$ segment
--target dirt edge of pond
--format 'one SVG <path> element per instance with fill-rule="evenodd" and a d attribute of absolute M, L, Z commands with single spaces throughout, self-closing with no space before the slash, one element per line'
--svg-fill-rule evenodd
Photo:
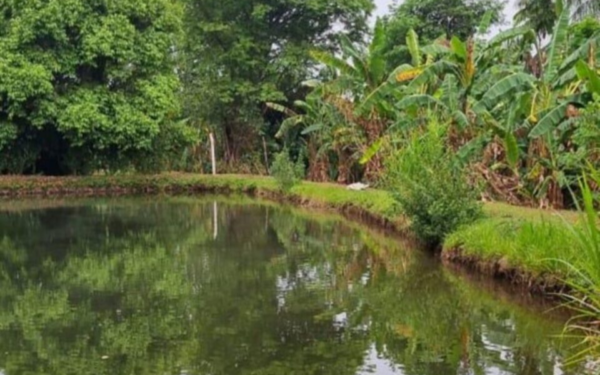
<path fill-rule="evenodd" d="M 539 295 L 549 299 L 559 301 L 562 295 L 570 293 L 571 289 L 556 275 L 548 273 L 536 274 L 510 264 L 506 258 L 492 259 L 483 259 L 477 256 L 467 254 L 460 248 L 454 248 L 450 249 L 445 249 L 441 254 L 442 262 L 446 265 L 454 267 L 458 267 L 482 274 L 498 280 L 504 281 L 523 289 L 534 295 Z"/>
<path fill-rule="evenodd" d="M 278 191 L 274 191 L 261 189 L 256 189 L 245 193 L 253 197 L 260 198 L 279 203 L 286 204 L 290 204 L 294 206 L 309 209 L 315 209 L 329 211 L 339 214 L 347 219 L 362 224 L 375 227 L 386 232 L 391 232 L 404 238 L 410 240 L 414 240 L 413 235 L 409 228 L 406 220 L 401 217 L 395 220 L 389 219 L 358 206 L 351 204 L 333 204 L 295 194 L 289 194 Z M 220 191 L 211 191 L 215 193 L 223 193 Z"/>
<path fill-rule="evenodd" d="M 392 233 L 408 240 L 414 241 L 407 219 L 398 214 L 392 218 L 356 203 L 352 199 L 329 201 L 326 195 L 287 193 L 278 189 L 271 179 L 257 176 L 214 176 L 171 173 L 154 176 L 131 175 L 115 176 L 67 177 L 43 177 L 9 176 L 0 177 L 0 198 L 56 197 L 79 197 L 116 196 L 146 194 L 198 194 L 205 193 L 228 194 L 245 194 L 249 196 L 292 205 L 304 208 L 329 211 L 337 213 L 350 220 Z M 502 259 L 491 261 L 468 255 L 459 249 L 446 249 L 439 254 L 443 262 L 454 267 L 461 267 L 467 270 L 483 274 L 501 281 L 508 282 L 521 288 L 526 292 L 555 300 L 557 293 L 564 292 L 568 289 L 557 278 L 550 275 L 536 275 L 516 267 L 511 267 Z M 328 184 L 315 185 L 327 190 L 333 190 L 340 194 L 345 188 Z"/>

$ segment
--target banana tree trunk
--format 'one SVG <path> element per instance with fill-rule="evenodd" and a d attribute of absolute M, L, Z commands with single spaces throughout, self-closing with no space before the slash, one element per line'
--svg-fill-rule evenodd
<path fill-rule="evenodd" d="M 362 126 L 365 132 L 368 144 L 372 145 L 379 141 L 383 135 L 383 122 L 377 113 L 372 113 L 370 117 L 363 122 Z M 372 182 L 376 181 L 380 176 L 384 168 L 383 157 L 379 151 L 366 163 L 365 168 L 365 173 L 364 177 L 366 181 Z"/>
<path fill-rule="evenodd" d="M 310 139 L 308 145 L 309 163 L 308 178 L 310 181 L 319 182 L 325 182 L 329 181 L 329 161 L 327 155 L 319 153 L 314 140 Z"/>
<path fill-rule="evenodd" d="M 351 159 L 347 153 L 348 152 L 342 151 L 338 152 L 338 177 L 337 182 L 341 184 L 347 184 L 350 182 L 351 170 L 351 163 L 352 163 Z"/>

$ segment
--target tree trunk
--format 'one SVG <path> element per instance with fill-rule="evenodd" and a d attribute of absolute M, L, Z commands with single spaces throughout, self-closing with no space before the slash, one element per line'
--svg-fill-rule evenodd
<path fill-rule="evenodd" d="M 308 146 L 309 159 L 309 163 L 308 180 L 316 182 L 326 182 L 330 180 L 329 175 L 329 163 L 327 155 L 319 154 L 318 150 L 316 149 L 314 141 L 310 140 Z"/>
<path fill-rule="evenodd" d="M 350 159 L 345 151 L 339 151 L 338 154 L 338 177 L 337 182 L 341 184 L 347 184 L 350 182 L 351 168 L 350 163 L 351 163 Z"/>

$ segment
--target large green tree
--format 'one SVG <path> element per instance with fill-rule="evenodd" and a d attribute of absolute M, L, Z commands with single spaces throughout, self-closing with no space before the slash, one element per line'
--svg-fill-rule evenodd
<path fill-rule="evenodd" d="M 266 111 L 265 102 L 289 102 L 305 96 L 305 90 L 300 83 L 315 74 L 314 63 L 307 52 L 315 48 L 334 49 L 340 33 L 348 34 L 353 41 L 362 39 L 367 28 L 368 17 L 373 8 L 372 0 L 187 0 L 187 38 L 183 76 L 186 88 L 184 98 L 187 115 L 198 127 L 215 131 L 218 136 L 225 160 L 230 163 L 261 161 L 254 151 L 261 150 L 260 135 L 275 135 L 279 114 Z"/>
<path fill-rule="evenodd" d="M 548 35 L 552 33 L 554 25 L 558 18 L 558 16 L 564 7 L 569 7 L 571 19 L 577 21 L 583 21 L 589 17 L 592 19 L 600 15 L 600 2 L 597 0 L 517 0 L 518 11 L 514 20 L 516 24 L 529 26 L 537 32 L 540 39 L 544 39 Z"/>
<path fill-rule="evenodd" d="M 556 8 L 554 0 L 519 0 L 517 4 L 519 10 L 515 16 L 514 21 L 520 25 L 526 25 L 535 30 L 538 36 L 543 39 L 552 32 L 557 16 Z"/>
<path fill-rule="evenodd" d="M 176 123 L 180 110 L 177 95 L 179 83 L 175 73 L 173 56 L 181 30 L 181 6 L 170 0 L 32 0 L 24 1 L 2 0 L 0 8 L 0 172 L 61 174 L 90 172 L 98 168 L 115 169 L 127 167 L 158 168 L 169 154 L 185 144 L 190 133 L 183 123 Z"/>
<path fill-rule="evenodd" d="M 450 38 L 454 36 L 464 40 L 474 35 L 477 31 L 485 15 L 489 21 L 489 27 L 502 21 L 504 2 L 500 0 L 406 0 L 392 10 L 391 14 L 386 18 L 387 40 L 388 40 L 386 49 L 389 57 L 389 61 L 394 67 L 412 61 L 406 45 L 406 37 L 412 28 L 424 43 L 429 43 L 440 37 Z"/>

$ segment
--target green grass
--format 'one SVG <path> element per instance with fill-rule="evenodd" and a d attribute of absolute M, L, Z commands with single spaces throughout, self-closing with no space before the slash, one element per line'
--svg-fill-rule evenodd
<path fill-rule="evenodd" d="M 503 203 L 494 203 L 484 204 L 485 217 L 473 224 L 462 228 L 451 234 L 445 241 L 443 247 L 443 253 L 458 251 L 464 256 L 490 263 L 502 261 L 503 265 L 523 272 L 535 277 L 545 274 L 554 276 L 566 281 L 572 272 L 570 265 L 577 265 L 587 261 L 586 257 L 579 251 L 570 226 L 579 226 L 581 215 L 575 211 L 556 211 L 514 206 Z"/>
<path fill-rule="evenodd" d="M 373 215 L 393 221 L 399 219 L 400 211 L 395 201 L 388 192 L 378 190 L 358 191 L 349 191 L 343 186 L 333 184 L 305 182 L 293 187 L 289 193 L 281 193 L 274 179 L 260 176 L 223 175 L 214 177 L 210 176 L 196 176 L 192 178 L 193 183 L 197 183 L 206 186 L 244 192 L 252 191 L 275 192 L 297 198 L 302 201 L 315 205 L 329 206 L 333 208 L 357 207 Z"/>
<path fill-rule="evenodd" d="M 576 211 L 562 210 L 558 211 L 552 210 L 543 210 L 527 207 L 521 207 L 499 202 L 487 202 L 484 206 L 484 211 L 487 216 L 495 218 L 522 219 L 536 222 L 545 221 L 560 222 L 562 223 L 565 219 L 570 222 L 576 222 L 579 218 L 579 213 Z"/>
<path fill-rule="evenodd" d="M 318 201 L 335 206 L 347 206 L 349 205 L 359 207 L 377 216 L 392 220 L 398 219 L 400 212 L 399 208 L 391 195 L 386 192 L 377 190 L 357 191 L 350 191 L 341 186 L 332 184 L 322 184 L 307 182 L 292 188 L 292 194 L 302 197 L 306 197 Z"/>
<path fill-rule="evenodd" d="M 512 217 L 508 218 L 488 217 L 473 224 L 462 228 L 449 236 L 444 243 L 444 252 L 459 250 L 463 255 L 491 262 L 502 260 L 505 265 L 529 273 L 535 277 L 545 273 L 553 274 L 560 277 L 566 277 L 570 269 L 563 263 L 576 264 L 585 260 L 575 249 L 572 234 L 562 221 L 558 217 L 551 220 L 536 219 L 532 220 Z"/>
<path fill-rule="evenodd" d="M 29 196 L 75 194 L 90 194 L 107 193 L 120 194 L 154 192 L 191 192 L 204 191 L 264 194 L 277 194 L 308 205 L 339 209 L 356 208 L 375 216 L 392 221 L 401 217 L 398 207 L 392 197 L 387 192 L 372 190 L 359 192 L 351 191 L 340 185 L 305 182 L 294 187 L 290 193 L 283 193 L 279 191 L 276 181 L 268 177 L 244 175 L 221 175 L 217 176 L 175 173 L 170 173 L 153 176 L 129 175 L 73 177 L 36 177 L 10 176 L 0 177 L 0 196 Z"/>
<path fill-rule="evenodd" d="M 73 177 L 48 177 L 6 176 L 0 177 L 0 193 L 10 196 L 25 195 L 62 194 L 72 192 L 84 192 L 88 190 L 127 190 L 136 191 L 145 190 L 192 189 L 200 187 L 208 189 L 220 189 L 235 192 L 248 192 L 259 190 L 276 192 L 278 188 L 274 179 L 268 177 L 245 175 L 220 175 L 216 176 L 193 174 L 171 173 L 149 176 L 141 175 L 128 175 Z M 357 192 L 347 190 L 342 186 L 334 184 L 305 182 L 292 189 L 292 194 L 317 200 L 323 202 L 340 205 L 348 204 L 363 207 L 375 214 L 391 218 L 396 217 L 399 213 L 399 209 L 390 194 L 384 191 L 371 189 L 367 191 Z M 513 206 L 501 203 L 486 203 L 484 207 L 486 213 L 493 217 L 509 217 L 529 219 L 550 218 L 556 217 L 556 212 Z M 565 211 L 559 213 L 568 217 L 575 217 L 576 213 Z"/>

